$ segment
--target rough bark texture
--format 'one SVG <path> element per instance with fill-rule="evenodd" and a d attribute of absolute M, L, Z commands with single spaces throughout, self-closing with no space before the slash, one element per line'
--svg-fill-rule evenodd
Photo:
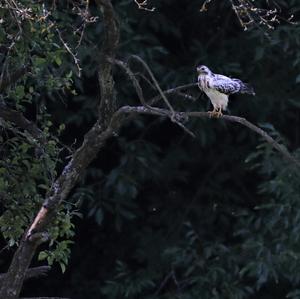
<path fill-rule="evenodd" d="M 28 269 L 38 244 L 37 242 L 31 242 L 23 239 L 20 244 L 19 247 L 15 253 L 12 261 L 8 271 L 3 281 L 0 293 L 0 298 L 3 299 L 18 298 L 25 278 L 27 269 Z"/>
<path fill-rule="evenodd" d="M 109 0 L 97 0 L 96 2 L 98 6 L 103 12 L 103 19 L 105 35 L 104 42 L 101 53 L 100 58 L 98 70 L 98 79 L 100 88 L 101 96 L 101 101 L 99 107 L 99 120 L 101 125 L 107 126 L 113 114 L 116 109 L 116 97 L 114 89 L 114 81 L 112 75 L 112 66 L 109 60 L 114 59 L 116 50 L 119 42 L 119 31 L 118 22 L 112 5 Z"/>
<path fill-rule="evenodd" d="M 25 234 L 18 249 L 15 253 L 8 271 L 3 282 L 0 292 L 0 299 L 18 299 L 27 271 L 37 247 L 43 239 L 43 235 L 38 232 L 45 230 L 51 219 L 55 216 L 56 210 L 62 200 L 66 199 L 70 191 L 75 185 L 87 167 L 95 157 L 108 138 L 112 136 L 114 132 L 118 127 L 118 122 L 111 123 L 114 127 L 109 127 L 111 117 L 114 111 L 114 83 L 112 75 L 111 64 L 107 61 L 107 57 L 113 57 L 118 43 L 119 35 L 119 31 L 114 12 L 110 0 L 99 0 L 97 3 L 102 12 L 105 31 L 105 39 L 102 48 L 102 53 L 99 63 L 99 81 L 101 92 L 99 108 L 99 118 L 94 125 L 85 136 L 82 146 L 74 153 L 71 160 L 65 167 L 62 173 L 52 186 L 48 196 L 45 200 L 41 209 L 34 220 L 32 224 Z M 18 125 L 32 131 L 35 135 L 40 132 L 35 128 L 21 115 L 6 109 L 5 120 L 9 118 Z"/>
<path fill-rule="evenodd" d="M 51 267 L 49 266 L 42 266 L 38 267 L 30 268 L 26 271 L 25 277 L 25 280 L 33 278 L 38 278 L 36 277 L 44 276 L 50 271 Z M 7 274 L 0 274 L 0 288 L 2 285 L 2 281 L 5 279 L 6 275 Z"/>

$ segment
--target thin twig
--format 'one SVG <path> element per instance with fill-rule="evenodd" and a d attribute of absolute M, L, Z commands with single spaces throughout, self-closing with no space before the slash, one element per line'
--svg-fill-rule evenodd
<path fill-rule="evenodd" d="M 176 94 L 181 97 L 181 98 L 190 100 L 190 101 L 194 102 L 198 99 L 197 98 L 189 94 L 185 94 L 187 93 L 177 91 Z"/>
<path fill-rule="evenodd" d="M 175 113 L 173 108 L 169 102 L 165 95 L 161 89 L 154 75 L 149 67 L 145 61 L 138 56 L 137 55 L 133 55 L 129 57 L 132 58 L 140 62 L 144 67 L 150 76 L 152 80 L 160 95 L 164 101 L 171 112 L 172 114 L 172 119 L 174 114 Z"/>
<path fill-rule="evenodd" d="M 133 1 L 137 4 L 138 8 L 144 10 L 152 12 L 155 11 L 155 7 L 149 8 L 147 6 L 147 0 L 145 0 L 141 2 L 137 1 L 139 0 L 135 0 Z"/>
<path fill-rule="evenodd" d="M 166 114 L 170 117 L 170 118 L 172 122 L 176 123 L 179 126 L 186 132 L 191 136 L 195 138 L 195 136 L 193 132 L 191 131 L 186 127 L 183 124 L 180 120 L 182 120 L 180 118 L 176 117 L 175 112 L 172 106 L 168 100 L 164 93 L 161 89 L 155 77 L 150 68 L 145 61 L 138 56 L 137 55 L 133 55 L 129 58 L 132 58 L 136 60 L 141 63 L 146 70 L 150 76 L 153 82 L 161 97 L 162 98 L 169 109 L 171 111 Z M 151 109 L 154 109 L 152 106 Z M 154 108 L 157 109 L 159 108 Z"/>
<path fill-rule="evenodd" d="M 149 79 L 143 74 L 139 72 L 133 74 L 137 77 L 138 77 L 142 78 L 153 90 L 157 90 L 156 89 L 154 85 L 151 81 L 150 79 Z"/>
<path fill-rule="evenodd" d="M 71 55 L 78 70 L 78 77 L 81 77 L 81 73 L 82 69 L 80 66 L 80 61 L 70 48 L 66 42 L 64 41 L 60 32 L 57 28 L 56 31 L 58 34 L 59 38 L 62 43 L 64 47 L 70 55 Z"/>
<path fill-rule="evenodd" d="M 120 60 L 116 59 L 108 59 L 110 62 L 115 64 L 122 68 L 125 72 L 131 81 L 135 89 L 139 99 L 142 105 L 148 108 L 148 109 L 155 110 L 156 108 L 150 106 L 146 101 L 143 94 L 143 91 L 135 75 L 131 70 L 128 65 L 124 62 Z"/>
<path fill-rule="evenodd" d="M 164 94 L 171 94 L 179 92 L 179 91 L 195 87 L 199 84 L 197 83 L 189 83 L 191 84 L 187 84 L 173 88 L 163 91 Z M 161 95 L 157 95 L 148 101 L 149 104 L 151 105 L 157 102 L 162 98 Z"/>
<path fill-rule="evenodd" d="M 160 115 L 170 117 L 171 121 L 175 123 L 179 126 L 190 135 L 190 136 L 195 137 L 194 133 L 192 132 L 182 124 L 181 119 L 179 119 L 175 117 L 175 113 L 173 108 L 165 97 L 153 75 L 151 77 L 155 85 L 155 87 L 159 89 L 163 99 L 164 98 L 165 98 L 167 103 L 169 104 L 170 110 L 161 110 L 157 107 L 153 107 L 147 103 L 143 95 L 143 92 L 138 80 L 127 64 L 122 61 L 115 59 L 107 59 L 112 63 L 114 63 L 122 68 L 126 73 L 132 82 L 134 86 L 140 101 L 143 106 L 153 111 L 154 113 L 155 111 Z M 151 72 L 148 66 L 146 65 L 149 71 Z"/>

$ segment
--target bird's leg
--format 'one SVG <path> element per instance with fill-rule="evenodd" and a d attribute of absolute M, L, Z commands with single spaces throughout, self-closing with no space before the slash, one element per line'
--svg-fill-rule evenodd
<path fill-rule="evenodd" d="M 214 106 L 213 111 L 209 111 L 206 113 L 208 113 L 210 118 L 213 117 L 216 112 L 216 108 Z"/>
<path fill-rule="evenodd" d="M 219 114 L 220 112 L 222 116 L 221 108 L 217 107 L 214 107 L 213 111 L 208 111 L 209 117 L 217 117 L 221 116 Z"/>
<path fill-rule="evenodd" d="M 217 111 L 215 116 L 216 118 L 220 118 L 223 114 L 222 112 L 222 108 L 220 106 Z"/>

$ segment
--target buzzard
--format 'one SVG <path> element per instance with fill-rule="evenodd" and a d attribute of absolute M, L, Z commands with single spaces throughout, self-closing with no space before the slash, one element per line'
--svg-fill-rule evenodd
<path fill-rule="evenodd" d="M 238 79 L 230 78 L 223 75 L 215 74 L 207 67 L 203 65 L 197 66 L 198 78 L 198 85 L 201 90 L 207 95 L 211 102 L 213 106 L 213 111 L 209 111 L 211 116 L 220 117 L 222 114 L 222 110 L 226 110 L 228 103 L 228 96 L 232 94 L 239 93 L 244 93 L 248 94 L 255 95 L 254 89 L 249 85 L 245 83 Z"/>

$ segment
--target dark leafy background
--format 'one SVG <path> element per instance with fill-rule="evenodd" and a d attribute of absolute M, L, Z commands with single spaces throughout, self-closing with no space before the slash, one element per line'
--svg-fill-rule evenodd
<path fill-rule="evenodd" d="M 48 278 L 27 282 L 22 296 L 64 296 L 76 299 L 85 298 L 178 298 L 182 299 L 195 298 L 300 298 L 299 260 L 300 256 L 300 201 L 299 170 L 295 169 L 251 131 L 237 125 L 218 120 L 190 120 L 187 125 L 197 136 L 195 140 L 177 126 L 164 119 L 144 116 L 127 124 L 116 137 L 111 139 L 91 166 L 70 198 L 70 204 L 78 202 L 82 218 L 73 217 L 75 235 L 72 240 L 70 261 L 64 274 L 56 263 Z M 256 97 L 235 95 L 231 97 L 228 113 L 245 117 L 250 121 L 260 125 L 299 157 L 300 27 L 284 21 L 285 17 L 293 13 L 299 18 L 300 3 L 296 1 L 277 1 L 281 8 L 282 22 L 272 31 L 259 27 L 244 31 L 230 6 L 230 1 L 212 1 L 207 12 L 200 12 L 201 0 L 182 1 L 168 0 L 148 3 L 156 7 L 155 12 L 139 11 L 133 1 L 113 1 L 120 20 L 121 39 L 117 57 L 125 60 L 132 54 L 139 55 L 148 63 L 163 89 L 194 82 L 196 78 L 195 66 L 205 64 L 215 72 L 237 77 L 252 84 L 256 91 Z M 57 131 L 62 122 L 66 126 L 59 138 L 68 147 L 77 147 L 95 119 L 96 108 L 99 92 L 96 73 L 97 54 L 95 48 L 103 29 L 100 21 L 87 26 L 83 43 L 79 50 L 79 56 L 83 70 L 82 78 L 72 75 L 74 92 L 59 94 L 45 91 L 43 77 L 32 79 L 38 94 L 32 104 L 22 104 L 28 117 L 35 119 L 39 107 L 46 107 L 48 112 L 41 115 L 53 123 L 50 130 Z M 133 88 L 121 70 L 115 67 L 114 72 L 116 83 L 118 105 L 139 104 Z M 177 110 L 207 110 L 211 108 L 208 99 L 196 88 L 188 91 L 197 101 L 170 96 L 169 99 Z M 64 29 L 64 34 L 72 43 L 72 22 L 77 22 L 67 12 L 68 7 L 61 3 L 55 17 Z M 76 69 L 70 56 L 57 54 L 54 59 L 59 66 L 55 75 L 68 81 L 69 70 L 76 74 Z M 5 271 L 13 252 L 11 248 L 0 253 L 0 267 Z M 68 156 L 64 152 L 59 154 L 61 161 L 55 166 L 58 172 Z M 145 97 L 150 98 L 156 94 L 144 82 Z M 132 61 L 132 69 L 143 74 L 142 67 Z M 23 181 L 25 187 L 33 185 L 33 181 Z M 38 58 L 43 48 L 35 48 Z M 39 61 L 34 63 L 50 63 L 46 53 L 45 62 Z M 27 79 L 25 88 L 29 88 L 31 79 Z M 92 14 L 97 15 L 96 9 L 92 7 Z M 49 54 L 54 52 L 49 45 Z M 262 1 L 258 1 L 260 5 L 267 5 Z"/>

